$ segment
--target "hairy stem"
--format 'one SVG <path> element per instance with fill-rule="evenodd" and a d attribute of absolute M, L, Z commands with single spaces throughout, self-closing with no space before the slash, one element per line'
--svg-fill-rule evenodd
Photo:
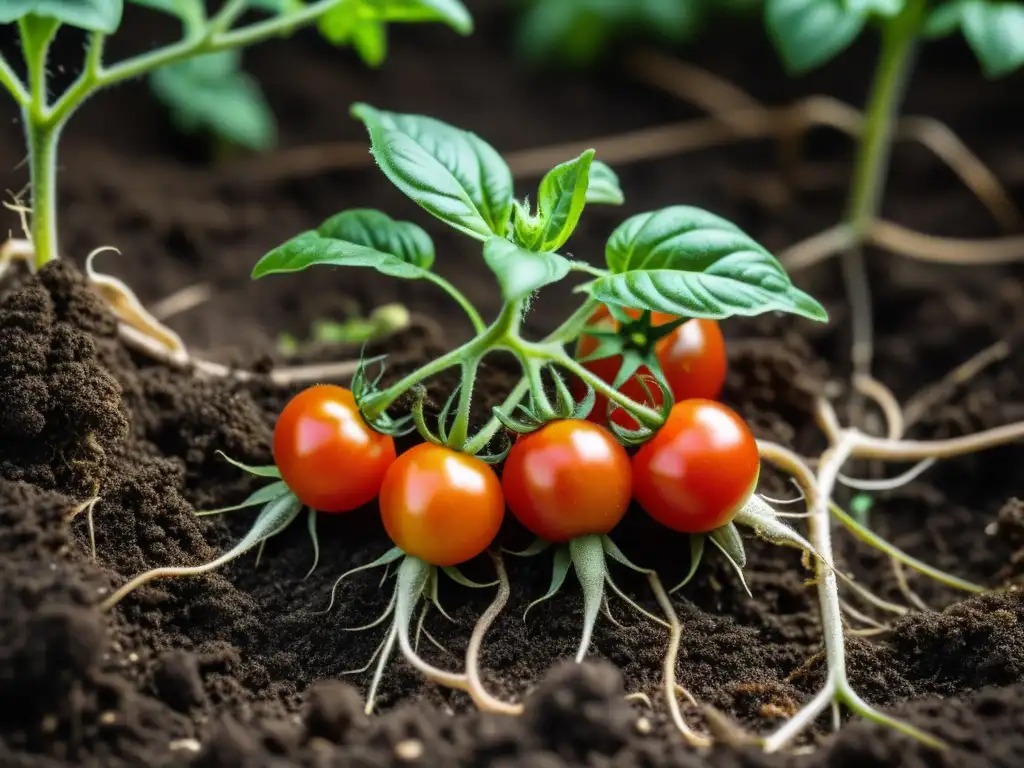
<path fill-rule="evenodd" d="M 62 126 L 51 126 L 35 121 L 26 110 L 24 116 L 29 162 L 32 196 L 31 233 L 34 250 L 33 269 L 38 270 L 59 256 L 57 228 L 57 188 L 56 175 L 58 142 Z"/>
<path fill-rule="evenodd" d="M 7 59 L 0 54 L 0 86 L 2 84 L 20 106 L 26 106 L 30 99 L 29 93 L 24 84 L 11 67 Z"/>
<path fill-rule="evenodd" d="M 564 322 L 543 340 L 542 344 L 566 343 L 576 338 L 601 303 L 589 296 L 586 301 Z M 467 453 L 474 455 L 484 449 L 501 428 L 501 422 L 493 416 L 465 447 Z M 510 415 L 529 391 L 529 379 L 524 375 L 500 407 L 503 414 Z"/>
<path fill-rule="evenodd" d="M 471 323 L 476 334 L 481 334 L 485 332 L 487 327 L 477 310 L 461 291 L 460 291 L 446 279 L 432 272 L 426 272 L 426 278 L 436 285 L 444 290 L 462 309 Z"/>
<path fill-rule="evenodd" d="M 472 397 L 478 368 L 480 360 L 478 356 L 465 361 L 462 365 L 461 386 L 459 392 L 459 399 L 458 408 L 454 422 L 448 436 L 447 446 L 455 450 L 461 450 L 467 442 L 472 402 Z"/>
<path fill-rule="evenodd" d="M 663 419 L 659 412 L 638 403 L 597 376 L 563 352 L 549 353 L 549 360 L 561 366 L 587 383 L 598 393 L 620 406 L 636 419 L 642 425 L 655 429 L 661 426 Z"/>
<path fill-rule="evenodd" d="M 363 404 L 363 416 L 371 421 L 379 417 L 404 393 L 424 380 L 468 359 L 481 356 L 489 350 L 502 347 L 513 336 L 517 333 L 521 312 L 521 303 L 512 301 L 504 306 L 498 318 L 481 334 L 409 374 L 383 391 L 366 400 Z"/>
<path fill-rule="evenodd" d="M 867 239 L 873 221 L 878 215 L 889 164 L 894 125 L 905 88 L 908 83 L 916 49 L 916 41 L 925 6 L 925 0 L 909 0 L 901 12 L 886 22 L 883 28 L 882 48 L 871 89 L 861 137 L 858 147 L 846 220 L 858 245 Z M 850 305 L 853 312 L 853 341 L 851 355 L 855 372 L 869 373 L 873 355 L 870 290 L 862 250 L 856 246 L 843 256 L 843 271 Z"/>

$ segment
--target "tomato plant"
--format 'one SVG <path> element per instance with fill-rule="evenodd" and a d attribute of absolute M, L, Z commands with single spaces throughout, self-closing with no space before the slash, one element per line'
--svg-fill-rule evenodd
<path fill-rule="evenodd" d="M 423 443 L 402 454 L 386 473 L 380 495 L 380 510 L 385 529 L 394 543 L 406 553 L 438 566 L 458 565 L 484 552 L 500 530 L 505 508 L 501 485 L 493 469 L 480 459 L 429 443 Z"/>
<path fill-rule="evenodd" d="M 274 121 L 255 82 L 240 69 L 238 50 L 319 22 L 325 35 L 339 42 L 352 42 L 371 63 L 378 63 L 383 55 L 383 25 L 396 21 L 442 21 L 465 35 L 472 30 L 472 20 L 460 0 L 238 0 L 226 0 L 211 14 L 202 0 L 131 0 L 127 2 L 176 17 L 182 24 L 182 38 L 111 64 L 104 62 L 106 43 L 120 28 L 126 0 L 92 0 L 88 2 L 51 2 L 47 0 L 14 0 L 0 5 L 0 25 L 16 23 L 27 72 L 25 81 L 0 54 L 0 82 L 21 109 L 26 138 L 31 192 L 31 240 L 37 269 L 59 256 L 57 225 L 56 180 L 58 141 L 69 119 L 87 99 L 100 90 L 141 76 L 150 76 L 154 92 L 170 109 L 176 125 L 187 130 L 205 129 L 226 140 L 253 148 L 265 148 L 274 142 Z M 62 26 L 84 31 L 89 38 L 82 69 L 76 80 L 52 101 L 50 75 L 55 66 L 49 59 L 50 47 Z M 248 10 L 261 11 L 263 18 L 239 24 Z M 369 55 L 363 42 L 369 28 L 375 43 Z"/>
<path fill-rule="evenodd" d="M 323 267 L 372 269 L 393 278 L 425 281 L 448 294 L 462 309 L 474 332 L 469 340 L 384 385 L 384 368 L 371 377 L 371 363 L 362 360 L 351 383 L 351 397 L 310 395 L 310 404 L 289 404 L 279 422 L 279 466 L 247 468 L 276 480 L 242 503 L 266 505 L 253 528 L 233 551 L 198 573 L 242 552 L 286 526 L 302 506 L 297 493 L 343 506 L 354 502 L 354 489 L 342 505 L 338 485 L 322 476 L 333 467 L 347 478 L 350 463 L 361 468 L 359 493 L 370 493 L 384 464 L 390 463 L 380 486 L 380 509 L 385 529 L 396 546 L 360 571 L 401 561 L 393 599 L 375 627 L 395 612 L 370 689 L 370 707 L 386 661 L 396 641 L 406 659 L 433 681 L 469 691 L 477 703 L 499 712 L 515 709 L 486 695 L 475 670 L 480 637 L 509 594 L 499 587 L 496 608 L 483 614 L 467 651 L 466 674 L 437 671 L 417 656 L 409 631 L 415 608 L 437 603 L 438 573 L 476 587 L 454 567 L 488 549 L 502 522 L 505 496 L 514 514 L 540 538 L 520 556 L 542 552 L 555 543 L 551 586 L 541 601 L 557 592 L 574 566 L 584 597 L 583 633 L 576 660 L 584 659 L 607 585 L 643 613 L 611 580 L 608 559 L 633 569 L 660 586 L 656 573 L 631 563 L 608 535 L 627 509 L 634 484 L 626 447 L 656 441 L 671 422 L 676 388 L 690 395 L 699 384 L 717 390 L 724 356 L 717 321 L 775 310 L 819 322 L 827 319 L 822 305 L 793 284 L 776 259 L 736 225 L 702 209 L 678 205 L 630 216 L 610 235 L 602 267 L 560 254 L 588 205 L 620 205 L 624 198 L 616 174 L 589 150 L 556 166 L 541 178 L 533 206 L 515 199 L 510 169 L 498 152 L 477 135 L 423 115 L 392 113 L 358 103 L 351 111 L 368 129 L 372 154 L 386 176 L 425 211 L 481 245 L 482 260 L 494 274 L 502 302 L 497 315 L 487 321 L 457 287 L 434 271 L 434 242 L 420 226 L 367 208 L 343 211 L 274 248 L 255 264 L 253 278 Z M 561 325 L 541 340 L 528 338 L 521 329 L 535 293 L 572 275 L 582 276 L 580 305 Z M 522 378 L 484 424 L 476 427 L 470 419 L 481 360 L 495 352 L 513 355 L 522 369 Z M 427 416 L 423 382 L 451 369 L 457 370 L 459 382 L 437 413 Z M 735 518 L 785 540 L 788 529 L 752 502 Z M 634 427 L 610 421 L 607 428 L 587 420 L 598 396 L 627 413 Z M 658 395 L 645 404 L 621 389 L 644 366 Z M 387 439 L 416 431 L 425 442 L 394 459 Z M 621 356 L 618 374 L 604 378 L 586 366 L 590 359 Z M 585 333 L 599 339 L 599 349 L 582 361 L 568 351 Z M 712 534 L 727 553 L 736 551 L 736 529 L 726 524 Z M 136 578 L 104 604 L 113 605 L 137 585 L 168 572 L 160 569 Z M 702 332 L 701 367 L 691 365 L 690 338 L 694 329 Z M 587 326 L 602 307 L 617 321 L 612 330 Z M 365 456 L 347 452 L 359 440 L 380 450 Z M 405 413 L 393 413 L 393 406 L 409 395 L 413 406 Z M 488 466 L 505 460 L 503 481 Z M 500 585 L 504 576 L 500 557 L 494 556 Z M 583 391 L 573 391 L 570 381 L 583 382 Z M 512 446 L 508 430 L 520 435 Z"/>
<path fill-rule="evenodd" d="M 714 399 L 718 397 L 724 384 L 727 371 L 727 358 L 724 338 L 718 321 L 700 318 L 685 321 L 660 338 L 651 338 L 649 334 L 631 332 L 621 333 L 621 326 L 604 305 L 591 316 L 591 328 L 604 329 L 617 335 L 611 338 L 632 346 L 643 358 L 654 353 L 666 382 L 675 400 L 694 398 Z M 606 382 L 613 383 L 623 370 L 623 356 L 606 349 L 604 356 L 593 357 L 603 345 L 593 334 L 585 333 L 578 338 L 576 356 L 586 368 Z M 645 387 L 643 380 L 652 376 L 651 369 L 641 364 L 634 374 L 617 388 L 632 399 L 658 408 L 662 401 L 660 390 Z M 608 399 L 598 394 L 588 418 L 599 423 L 608 423 Z M 616 407 L 609 417 L 618 425 L 630 429 L 638 426 L 625 410 Z M 663 313 L 651 313 L 651 326 L 657 328 L 678 321 L 676 317 Z M 632 320 L 640 319 L 641 311 L 631 309 L 625 311 Z M 576 392 L 586 385 L 576 380 Z"/>
<path fill-rule="evenodd" d="M 674 530 L 686 533 L 707 533 L 729 523 L 753 494 L 758 480 L 760 463 L 756 441 L 748 426 L 735 411 L 718 402 L 702 399 L 691 399 L 676 403 L 662 428 L 632 457 L 634 496 L 642 508 L 660 523 Z"/>
<path fill-rule="evenodd" d="M 294 397 L 279 414 L 273 437 L 273 456 L 282 479 L 294 495 L 304 504 L 323 512 L 346 512 L 366 504 L 377 496 L 386 472 L 396 457 L 393 437 L 373 431 L 362 418 L 351 390 L 333 385 L 322 384 L 307 388 Z"/>

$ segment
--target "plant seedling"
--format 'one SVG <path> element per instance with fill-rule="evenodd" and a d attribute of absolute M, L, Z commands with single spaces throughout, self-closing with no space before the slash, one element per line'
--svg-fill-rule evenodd
<path fill-rule="evenodd" d="M 980 62 L 986 77 L 1002 77 L 1024 64 L 1024 3 L 1004 0 L 951 0 L 934 5 L 926 0 L 765 0 L 765 21 L 769 35 L 790 73 L 801 74 L 825 64 L 853 43 L 865 27 L 876 26 L 881 32 L 882 45 L 871 88 L 854 166 L 847 209 L 841 224 L 793 248 L 811 248 L 817 257 L 842 252 L 844 272 L 853 318 L 852 362 L 855 374 L 870 375 L 873 347 L 870 290 L 861 249 L 870 242 L 879 215 L 888 167 L 893 133 L 904 91 L 908 87 L 917 48 L 922 40 L 944 37 L 961 30 Z"/>
<path fill-rule="evenodd" d="M 519 21 L 517 40 L 520 53 L 529 60 L 558 60 L 576 66 L 588 66 L 594 63 L 613 41 L 623 37 L 642 36 L 675 45 L 689 42 L 703 32 L 711 16 L 716 13 L 741 13 L 754 8 L 762 0 L 637 0 L 630 2 L 615 0 L 560 0 L 554 3 L 543 0 L 529 0 Z"/>
<path fill-rule="evenodd" d="M 362 317 L 354 312 L 341 322 L 324 319 L 313 321 L 309 340 L 301 340 L 290 334 L 280 333 L 277 340 L 278 349 L 283 355 L 294 356 L 309 346 L 342 344 L 346 345 L 363 344 L 383 339 L 409 327 L 411 317 L 407 308 L 403 304 L 393 303 L 374 308 L 367 317 Z"/>
<path fill-rule="evenodd" d="M 17 23 L 27 74 L 24 81 L 7 61 L 0 56 L 0 82 L 21 108 L 26 135 L 32 195 L 31 236 L 36 270 L 59 256 L 56 213 L 56 168 L 59 137 L 71 116 L 97 91 L 140 76 L 154 75 L 158 92 L 175 105 L 176 118 L 190 126 L 202 125 L 257 141 L 267 133 L 265 118 L 254 105 L 251 82 L 238 75 L 237 50 L 318 22 L 328 15 L 377 13 L 381 20 L 444 21 L 464 34 L 472 30 L 472 22 L 459 0 L 320 0 L 308 4 L 294 0 L 227 0 L 210 16 L 201 0 L 128 0 L 137 4 L 177 16 L 184 27 L 180 41 L 153 49 L 111 65 L 104 62 L 105 44 L 121 25 L 125 0 L 98 0 L 88 3 L 63 3 L 46 0 L 13 0 L 0 9 L 1 24 Z M 87 31 L 89 41 L 82 73 L 65 91 L 52 101 L 48 58 L 52 42 L 63 25 Z M 238 22 L 250 7 L 273 10 L 273 16 L 242 25 Z"/>

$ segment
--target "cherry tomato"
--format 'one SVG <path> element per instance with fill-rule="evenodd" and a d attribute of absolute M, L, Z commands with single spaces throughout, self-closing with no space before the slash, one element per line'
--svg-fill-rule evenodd
<path fill-rule="evenodd" d="M 281 411 L 274 429 L 273 442 L 274 460 L 286 485 L 302 503 L 322 512 L 343 512 L 355 509 L 371 501 L 380 489 L 385 473 L 397 456 L 393 438 L 375 431 L 363 420 L 351 391 L 335 385 L 314 385 L 297 394 Z"/>
<path fill-rule="evenodd" d="M 502 485 L 509 508 L 520 522 L 534 534 L 550 542 L 564 542 L 582 535 L 609 533 L 623 517 L 630 503 L 632 479 L 629 458 L 625 450 L 605 428 L 584 420 L 560 420 L 549 423 L 536 431 L 519 437 L 506 459 L 502 474 Z"/>
<path fill-rule="evenodd" d="M 693 398 L 716 399 L 720 393 L 726 377 L 727 363 L 724 339 L 717 321 L 702 319 L 693 319 L 684 323 L 656 343 L 655 353 L 676 401 Z M 649 383 L 653 399 L 635 375 L 620 388 L 621 392 L 637 402 L 658 407 L 662 402 L 661 392 L 654 383 Z M 584 363 L 586 368 L 608 383 L 613 382 L 621 366 L 621 356 L 615 356 Z M 607 399 L 599 394 L 587 419 L 603 425 L 607 423 Z M 591 318 L 591 323 L 614 329 L 619 325 L 603 304 Z M 592 353 L 598 346 L 597 339 L 584 334 L 578 341 L 576 356 L 581 359 Z M 615 409 L 611 420 L 625 428 L 636 429 L 639 425 L 625 410 Z M 674 316 L 655 312 L 651 314 L 653 325 L 657 326 L 676 320 Z M 586 387 L 580 382 L 576 382 L 575 394 L 580 398 Z M 626 311 L 630 317 L 639 318 L 641 311 L 630 309 Z M 641 367 L 636 375 L 650 376 L 649 368 Z"/>
<path fill-rule="evenodd" d="M 673 530 L 689 533 L 708 532 L 729 522 L 752 495 L 758 479 L 760 464 L 756 439 L 739 415 L 719 402 L 705 399 L 689 399 L 675 404 L 662 428 L 633 456 L 633 495 L 642 508 L 660 523 Z"/>
<path fill-rule="evenodd" d="M 387 472 L 380 493 L 380 511 L 386 531 L 394 543 L 406 553 L 438 566 L 458 565 L 482 553 L 494 540 L 502 523 L 505 507 L 500 481 L 491 467 L 475 457 L 429 443 L 422 443 L 399 456 Z"/>

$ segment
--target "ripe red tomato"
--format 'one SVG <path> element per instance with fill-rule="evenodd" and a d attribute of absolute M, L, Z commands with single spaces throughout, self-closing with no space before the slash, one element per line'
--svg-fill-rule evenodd
<path fill-rule="evenodd" d="M 724 339 L 718 323 L 712 320 L 693 319 L 684 323 L 656 343 L 655 353 L 676 401 L 694 398 L 716 399 L 720 393 L 726 377 L 727 361 Z M 648 384 L 653 395 L 653 403 L 639 380 L 634 376 L 620 388 L 621 392 L 637 402 L 659 407 L 663 400 L 660 390 L 652 383 Z M 608 383 L 613 383 L 621 365 L 621 356 L 614 356 L 585 363 L 584 367 Z M 599 394 L 587 419 L 603 425 L 607 423 L 607 399 Z M 613 330 L 619 325 L 603 304 L 591 318 L 591 324 L 598 324 Z M 581 359 L 591 354 L 598 347 L 598 341 L 592 336 L 584 335 L 578 340 L 576 358 Z M 612 421 L 624 428 L 635 429 L 640 425 L 625 411 L 617 408 L 612 415 Z M 670 315 L 654 312 L 652 316 L 652 324 L 658 326 L 678 319 Z M 576 382 L 575 395 L 580 398 L 585 389 L 581 382 Z M 648 367 L 641 367 L 636 374 L 642 376 L 651 375 Z M 641 314 L 639 310 L 628 309 L 629 317 L 638 318 Z"/>
<path fill-rule="evenodd" d="M 397 456 L 393 438 L 375 431 L 363 420 L 351 391 L 335 385 L 314 385 L 297 394 L 281 411 L 274 429 L 273 442 L 274 461 L 288 487 L 302 503 L 322 512 L 346 512 L 360 507 L 373 499 L 380 489 L 385 473 Z"/>
<path fill-rule="evenodd" d="M 469 560 L 485 551 L 497 535 L 504 517 L 505 505 L 500 482 L 493 469 L 478 458 L 430 443 L 421 443 L 399 456 L 387 472 L 380 493 L 380 510 L 386 532 L 395 544 L 406 553 L 438 566 L 452 566 Z"/>
<path fill-rule="evenodd" d="M 519 437 L 507 456 L 502 474 L 502 485 L 509 508 L 521 523 L 534 534 L 550 542 L 563 542 L 586 534 L 607 534 L 619 523 L 629 506 L 632 490 L 631 466 L 626 451 L 605 428 L 582 420 L 560 420 L 549 423 L 536 431 Z"/>
<path fill-rule="evenodd" d="M 663 427 L 633 456 L 633 495 L 642 508 L 663 525 L 674 530 L 687 533 L 705 533 L 728 523 L 751 496 L 758 480 L 760 464 L 756 439 L 739 415 L 719 402 L 705 399 L 691 399 L 676 403 Z"/>

